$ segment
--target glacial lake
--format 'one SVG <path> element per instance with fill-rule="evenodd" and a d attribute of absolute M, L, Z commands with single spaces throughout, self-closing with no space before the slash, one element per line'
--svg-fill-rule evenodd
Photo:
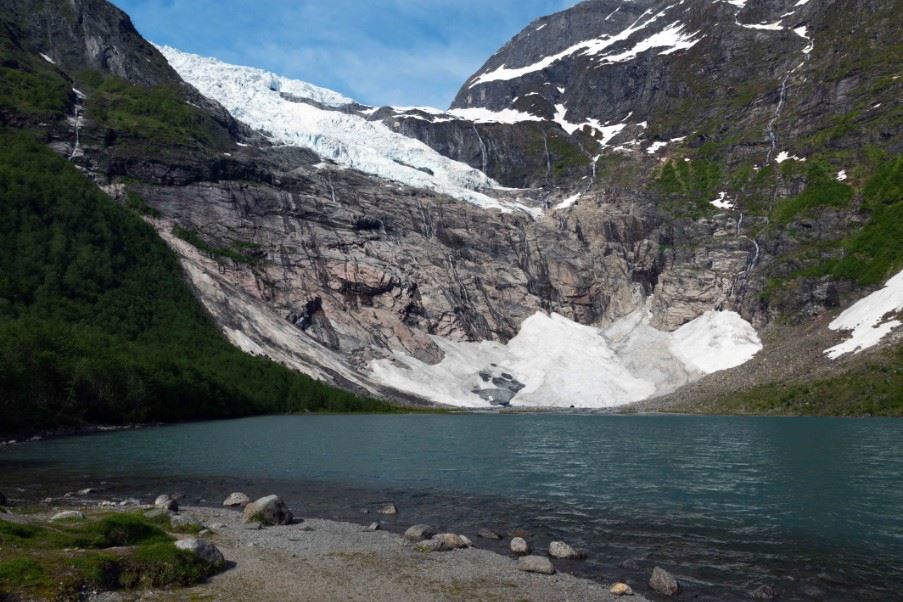
<path fill-rule="evenodd" d="M 559 569 L 605 582 L 623 578 L 647 595 L 645 583 L 653 566 L 659 565 L 677 574 L 686 588 L 681 600 L 747 600 L 758 585 L 769 584 L 781 592 L 781 600 L 898 599 L 903 588 L 903 421 L 814 418 L 769 418 L 529 414 L 282 416 L 170 426 L 41 441 L 0 448 L 0 489 L 10 497 L 31 500 L 87 487 L 100 488 L 99 497 L 139 496 L 145 502 L 158 493 L 179 493 L 215 505 L 234 489 L 255 496 L 278 492 L 297 514 L 367 523 L 382 518 L 387 529 L 399 531 L 418 521 L 471 536 L 477 545 L 504 552 L 506 544 L 473 538 L 479 527 L 529 529 L 537 549 L 558 538 L 589 551 L 588 561 L 559 563 Z M 374 510 L 384 501 L 394 501 L 401 510 L 397 517 L 379 517 Z"/>

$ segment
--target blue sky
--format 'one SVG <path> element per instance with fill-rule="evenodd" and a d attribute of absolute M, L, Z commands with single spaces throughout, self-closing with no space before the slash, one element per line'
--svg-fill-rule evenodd
<path fill-rule="evenodd" d="M 445 108 L 468 76 L 475 72 L 496 50 L 532 20 L 575 4 L 574 0 L 112 0 L 130 14 L 138 30 L 151 41 L 238 64 L 256 66 L 342 92 L 365 104 L 426 105 Z"/>

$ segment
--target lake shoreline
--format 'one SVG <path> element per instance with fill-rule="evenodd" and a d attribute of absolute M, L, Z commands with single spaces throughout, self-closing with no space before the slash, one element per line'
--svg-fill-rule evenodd
<path fill-rule="evenodd" d="M 199 521 L 207 531 L 202 535 L 225 555 L 226 569 L 198 585 L 149 592 L 121 590 L 102 599 L 132 600 L 149 593 L 157 601 L 183 598 L 313 600 L 319 599 L 430 600 L 513 599 L 535 601 L 581 600 L 609 602 L 620 598 L 610 592 L 613 583 L 590 580 L 559 571 L 552 575 L 520 571 L 515 556 L 500 554 L 477 546 L 441 552 L 425 552 L 399 534 L 380 529 L 370 530 L 359 524 L 312 517 L 298 518 L 288 525 L 260 527 L 243 522 L 240 510 L 211 506 L 181 507 L 176 515 Z M 90 518 L 100 513 L 145 512 L 154 508 L 148 505 L 119 506 L 109 500 L 73 499 L 54 500 L 40 509 L 27 507 L 29 513 L 13 518 L 0 514 L 0 520 L 47 520 L 58 512 L 82 512 Z M 647 598 L 634 594 L 630 599 L 642 602 Z M 187 534 L 175 534 L 179 540 L 195 536 Z"/>

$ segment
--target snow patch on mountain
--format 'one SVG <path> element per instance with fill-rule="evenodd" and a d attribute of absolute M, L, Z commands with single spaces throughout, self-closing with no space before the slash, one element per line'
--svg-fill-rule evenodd
<path fill-rule="evenodd" d="M 516 202 L 496 200 L 484 192 L 500 186 L 483 173 L 465 164 L 448 159 L 421 142 L 394 132 L 382 123 L 368 120 L 367 116 L 343 110 L 354 101 L 338 93 L 306 83 L 282 77 L 261 69 L 231 65 L 215 59 L 198 56 L 167 47 L 158 48 L 181 77 L 205 95 L 219 102 L 237 118 L 265 134 L 273 143 L 307 148 L 343 167 L 351 168 L 395 182 L 448 195 L 484 208 L 497 209 L 505 212 L 522 211 L 536 216 L 537 210 Z"/>
<path fill-rule="evenodd" d="M 833 331 L 850 331 L 850 337 L 845 341 L 825 351 L 826 355 L 833 360 L 850 353 L 857 353 L 875 346 L 884 338 L 903 324 L 895 315 L 903 311 L 903 272 L 900 272 L 886 283 L 885 287 L 860 300 L 837 317 L 828 327 Z"/>
<path fill-rule="evenodd" d="M 501 66 L 491 71 L 476 76 L 470 83 L 470 88 L 489 82 L 514 80 L 545 69 L 566 58 L 576 55 L 598 57 L 599 63 L 608 64 L 631 60 L 641 53 L 653 49 L 663 49 L 658 54 L 665 55 L 690 48 L 699 41 L 698 33 L 687 33 L 684 26 L 679 22 L 675 21 L 662 30 L 652 33 L 626 50 L 606 54 L 604 53 L 616 45 L 627 42 L 637 33 L 647 29 L 666 14 L 674 6 L 670 6 L 654 14 L 651 9 L 647 10 L 633 23 L 619 33 L 603 35 L 599 37 L 579 42 L 559 52 L 542 58 L 529 65 L 518 67 Z"/>
<path fill-rule="evenodd" d="M 500 111 L 494 111 L 482 108 L 461 108 L 449 110 L 448 114 L 457 118 L 478 123 L 491 123 L 512 124 L 530 121 L 544 121 L 543 118 L 524 112 L 513 109 L 504 109 Z"/>
<path fill-rule="evenodd" d="M 446 356 L 439 364 L 430 365 L 397 351 L 391 359 L 374 360 L 370 365 L 373 377 L 382 384 L 448 405 L 474 408 L 490 406 L 497 387 L 513 381 L 522 387 L 510 401 L 511 405 L 527 407 L 572 407 L 595 408 L 619 406 L 669 392 L 706 374 L 738 366 L 752 358 L 763 347 L 754 328 L 734 312 L 709 312 L 670 334 L 649 326 L 650 313 L 644 309 L 628 316 L 604 330 L 579 324 L 557 314 L 536 313 L 522 324 L 519 334 L 504 345 L 497 342 L 466 343 L 433 337 Z"/>

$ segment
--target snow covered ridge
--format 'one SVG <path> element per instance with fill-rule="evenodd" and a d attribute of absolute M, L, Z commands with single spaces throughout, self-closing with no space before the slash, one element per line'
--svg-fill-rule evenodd
<path fill-rule="evenodd" d="M 354 102 L 338 93 L 303 82 L 282 77 L 261 69 L 231 65 L 218 60 L 187 53 L 162 45 L 159 50 L 183 79 L 198 89 L 202 94 L 219 102 L 235 117 L 263 133 L 274 143 L 307 148 L 343 167 L 351 168 L 395 182 L 448 195 L 484 208 L 500 210 L 504 212 L 522 211 L 537 217 L 540 211 L 522 204 L 493 198 L 486 193 L 501 186 L 483 173 L 463 163 L 448 159 L 421 142 L 394 132 L 380 122 L 370 121 L 363 115 L 338 110 Z"/>
<path fill-rule="evenodd" d="M 489 82 L 513 80 L 545 69 L 562 60 L 575 55 L 592 57 L 600 64 L 611 64 L 630 61 L 644 51 L 656 49 L 659 55 L 666 55 L 691 48 L 701 40 L 700 32 L 687 32 L 685 26 L 678 21 L 674 21 L 659 31 L 646 31 L 657 21 L 663 18 L 667 12 L 679 3 L 665 8 L 654 14 L 651 9 L 646 11 L 632 24 L 617 34 L 606 34 L 596 38 L 579 42 L 555 54 L 544 57 L 532 64 L 521 67 L 509 67 L 505 65 L 477 76 L 470 82 L 470 88 Z M 629 42 L 638 32 L 644 32 L 644 37 L 622 51 L 609 51 L 615 46 Z"/>
<path fill-rule="evenodd" d="M 903 312 L 903 272 L 900 272 L 886 283 L 884 288 L 860 300 L 837 317 L 828 327 L 833 331 L 850 331 L 850 338 L 824 352 L 832 360 L 850 353 L 857 353 L 875 346 L 888 335 L 901 326 L 903 322 L 892 316 Z"/>
<path fill-rule="evenodd" d="M 742 365 L 763 348 L 754 328 L 736 313 L 710 311 L 672 333 L 660 331 L 649 325 L 649 311 L 641 309 L 604 330 L 576 323 L 558 314 L 548 315 L 538 312 L 523 323 L 519 334 L 505 345 L 497 342 L 458 343 L 433 337 L 446 356 L 438 365 L 429 365 L 398 351 L 393 358 L 373 361 L 370 366 L 374 379 L 382 384 L 421 396 L 436 402 L 461 407 L 489 407 L 495 401 L 525 407 L 568 407 L 597 408 L 618 406 L 666 393 L 708 374 Z"/>

